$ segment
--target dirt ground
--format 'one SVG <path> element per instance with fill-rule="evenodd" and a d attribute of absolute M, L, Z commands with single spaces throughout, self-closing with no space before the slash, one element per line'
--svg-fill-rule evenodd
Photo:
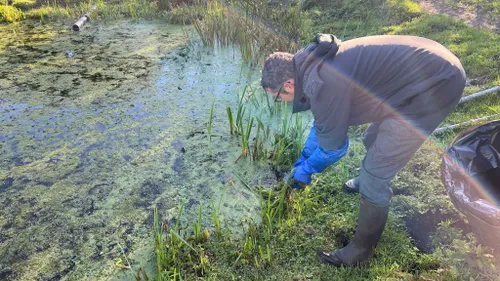
<path fill-rule="evenodd" d="M 477 10 L 478 9 L 471 9 L 471 7 L 463 6 L 457 7 L 459 8 L 451 7 L 446 4 L 446 0 L 420 0 L 419 3 L 422 9 L 426 10 L 432 13 L 438 14 L 442 14 L 454 17 L 459 19 L 463 21 L 472 26 L 477 27 L 484 28 L 492 30 L 496 32 L 500 32 L 500 17 L 496 19 L 489 16 L 485 13 Z"/>

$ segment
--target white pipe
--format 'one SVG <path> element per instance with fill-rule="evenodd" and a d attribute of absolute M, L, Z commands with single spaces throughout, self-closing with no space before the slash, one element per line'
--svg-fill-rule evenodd
<path fill-rule="evenodd" d="M 490 120 L 500 116 L 500 114 L 497 114 L 493 115 L 477 119 L 465 122 L 458 124 L 448 126 L 436 129 L 433 133 L 434 134 L 441 134 L 447 131 L 462 127 L 466 127 L 483 121 L 490 121 Z"/>
<path fill-rule="evenodd" d="M 88 12 L 76 22 L 74 23 L 72 27 L 74 31 L 80 31 L 81 27 L 83 26 L 86 21 L 90 21 L 90 16 L 89 16 L 92 11 L 96 9 L 96 5 L 95 4 L 90 8 L 92 9 Z"/>
<path fill-rule="evenodd" d="M 84 16 L 80 18 L 77 22 L 74 23 L 72 27 L 74 31 L 80 31 L 80 29 L 83 25 L 84 23 L 90 19 L 87 15 L 84 15 Z"/>
<path fill-rule="evenodd" d="M 473 99 L 493 92 L 500 91 L 500 86 L 496 86 L 496 87 L 491 88 L 483 91 L 466 96 L 460 99 L 459 104 Z"/>

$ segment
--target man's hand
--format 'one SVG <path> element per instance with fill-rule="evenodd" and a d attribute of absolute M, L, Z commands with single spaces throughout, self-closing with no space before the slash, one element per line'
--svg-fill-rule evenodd
<path fill-rule="evenodd" d="M 306 184 L 297 180 L 296 179 L 292 177 L 288 182 L 288 186 L 289 185 L 291 189 L 297 190 L 301 190 L 305 188 L 306 186 Z"/>
<path fill-rule="evenodd" d="M 306 187 L 306 184 L 297 180 L 294 176 L 295 174 L 295 170 L 293 170 L 291 175 L 288 177 L 287 186 L 287 192 L 286 196 L 289 203 L 292 203 L 294 200 L 295 194 Z"/>
<path fill-rule="evenodd" d="M 288 202 L 288 203 L 292 203 L 294 200 L 294 198 L 296 194 L 299 191 L 296 189 L 292 188 L 288 186 L 286 187 L 287 189 L 286 194 L 286 198 Z"/>

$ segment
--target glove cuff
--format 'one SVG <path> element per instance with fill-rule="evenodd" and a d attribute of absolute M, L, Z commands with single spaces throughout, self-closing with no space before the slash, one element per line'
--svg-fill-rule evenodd
<path fill-rule="evenodd" d="M 309 158 L 316 149 L 318 146 L 318 139 L 316 131 L 316 126 L 314 122 L 313 125 L 311 129 L 308 137 L 305 143 L 301 153 L 306 159 Z"/>
<path fill-rule="evenodd" d="M 318 145 L 318 147 L 309 158 L 305 161 L 300 166 L 304 172 L 310 174 L 315 173 L 319 173 L 325 170 L 326 168 L 335 163 L 344 156 L 347 152 L 349 145 L 349 141 L 347 137 L 344 145 L 338 149 L 333 151 L 329 151 L 325 149 Z"/>

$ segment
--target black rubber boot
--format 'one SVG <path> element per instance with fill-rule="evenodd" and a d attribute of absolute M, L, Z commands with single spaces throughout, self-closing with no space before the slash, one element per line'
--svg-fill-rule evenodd
<path fill-rule="evenodd" d="M 343 191 L 350 194 L 359 193 L 359 177 L 358 177 L 351 179 L 345 183 L 343 187 Z"/>
<path fill-rule="evenodd" d="M 346 265 L 346 266 L 357 265 L 367 261 L 371 258 L 373 251 L 380 239 L 386 224 L 389 210 L 389 205 L 383 206 L 378 206 L 370 203 L 361 198 L 360 203 L 360 213 L 357 228 L 353 240 L 346 247 L 332 252 L 318 250 L 317 255 L 320 262 L 337 266 Z"/>

